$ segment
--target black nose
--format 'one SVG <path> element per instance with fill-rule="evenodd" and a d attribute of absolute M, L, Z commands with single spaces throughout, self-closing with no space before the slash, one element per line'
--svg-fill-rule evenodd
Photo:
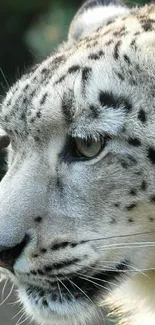
<path fill-rule="evenodd" d="M 2 267 L 8 269 L 13 272 L 14 272 L 13 267 L 17 259 L 21 254 L 25 247 L 29 241 L 30 238 L 29 235 L 25 235 L 25 236 L 22 242 L 13 247 L 10 247 L 0 246 L 0 267 Z"/>

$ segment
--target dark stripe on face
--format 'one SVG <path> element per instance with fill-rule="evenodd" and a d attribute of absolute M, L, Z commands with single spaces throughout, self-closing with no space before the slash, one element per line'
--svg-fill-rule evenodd
<path fill-rule="evenodd" d="M 106 108 L 112 108 L 116 109 L 120 108 L 120 107 L 125 109 L 128 113 L 131 110 L 132 106 L 130 102 L 129 102 L 127 98 L 120 96 L 122 97 L 118 97 L 112 94 L 112 92 L 102 91 L 100 91 L 99 96 L 99 100 L 101 105 Z"/>
<path fill-rule="evenodd" d="M 73 121 L 72 120 L 73 112 L 73 108 L 74 96 L 73 91 L 69 91 L 69 93 L 68 94 L 64 94 L 62 101 L 62 111 L 66 121 L 69 122 Z"/>
<path fill-rule="evenodd" d="M 85 88 L 86 84 L 90 77 L 92 70 L 90 67 L 84 67 L 82 70 L 82 76 L 83 88 L 83 92 L 85 92 Z"/>
<path fill-rule="evenodd" d="M 68 73 L 71 74 L 69 73 L 74 73 L 80 70 L 80 66 L 76 65 L 73 66 L 68 69 Z"/>
<path fill-rule="evenodd" d="M 115 60 L 117 60 L 119 56 L 119 50 L 121 43 L 120 39 L 116 44 L 114 50 L 114 56 Z"/>

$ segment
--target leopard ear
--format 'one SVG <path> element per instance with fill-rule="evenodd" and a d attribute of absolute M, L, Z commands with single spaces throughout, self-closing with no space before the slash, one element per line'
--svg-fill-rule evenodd
<path fill-rule="evenodd" d="M 73 20 L 70 26 L 68 40 L 70 44 L 72 44 L 88 35 L 91 32 L 97 28 L 101 26 L 106 24 L 114 19 L 115 17 L 125 13 L 129 11 L 129 8 L 124 5 L 121 1 L 122 0 L 89 0 L 84 3 L 84 4 L 78 11 Z"/>

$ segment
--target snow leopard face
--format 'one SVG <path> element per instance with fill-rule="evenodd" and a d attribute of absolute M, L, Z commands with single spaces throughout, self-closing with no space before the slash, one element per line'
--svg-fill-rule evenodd
<path fill-rule="evenodd" d="M 17 285 L 20 298 L 27 312 L 41 325 L 78 324 L 103 324 L 103 302 L 110 301 L 117 295 L 121 285 L 137 277 L 137 273 L 155 267 L 154 250 L 155 214 L 155 108 L 154 104 L 155 48 L 155 5 L 150 5 L 143 8 L 130 10 L 119 3 L 106 3 L 89 0 L 76 15 L 71 25 L 68 41 L 54 54 L 42 63 L 36 66 L 19 80 L 9 91 L 0 108 L 0 126 L 10 139 L 8 150 L 8 170 L 0 185 L 0 260 L 1 272 Z M 4 147 L 4 136 L 1 134 L 0 147 Z M 122 301 L 114 301 L 116 305 L 122 306 Z"/>

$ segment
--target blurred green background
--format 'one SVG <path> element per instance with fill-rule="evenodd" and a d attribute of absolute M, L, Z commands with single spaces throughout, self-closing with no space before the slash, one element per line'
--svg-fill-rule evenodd
<path fill-rule="evenodd" d="M 75 12 L 84 1 L 80 0 L 11 0 L 0 0 L 0 94 L 3 94 L 6 89 L 6 83 L 10 85 L 17 79 L 18 79 L 28 66 L 32 65 L 34 61 L 40 61 L 52 52 L 52 49 L 55 49 L 58 43 L 66 39 L 69 24 Z M 139 3 L 145 3 L 146 1 L 142 0 L 138 0 Z"/>

